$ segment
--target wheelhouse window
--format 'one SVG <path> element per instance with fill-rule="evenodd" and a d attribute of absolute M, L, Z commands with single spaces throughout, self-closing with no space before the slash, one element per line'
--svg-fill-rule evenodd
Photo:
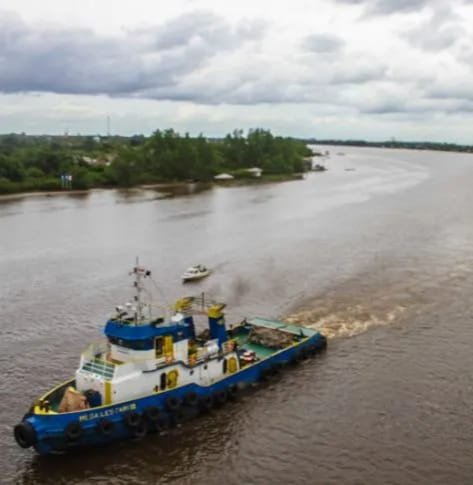
<path fill-rule="evenodd" d="M 110 336 L 108 339 L 110 343 L 116 345 L 130 349 L 135 350 L 149 350 L 153 348 L 153 343 L 148 340 L 126 340 L 115 337 Z"/>
<path fill-rule="evenodd" d="M 156 338 L 155 339 L 155 356 L 156 358 L 160 358 L 163 357 L 163 353 L 164 343 L 163 337 L 158 337 Z"/>
<path fill-rule="evenodd" d="M 161 390 L 165 390 L 166 389 L 167 381 L 167 377 L 165 372 L 163 372 L 160 377 L 160 386 Z"/>

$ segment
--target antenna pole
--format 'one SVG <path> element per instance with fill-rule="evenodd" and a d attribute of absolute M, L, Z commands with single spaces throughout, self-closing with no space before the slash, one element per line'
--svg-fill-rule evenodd
<path fill-rule="evenodd" d="M 136 295 L 134 296 L 135 306 L 136 308 L 134 317 L 136 324 L 143 322 L 143 309 L 146 304 L 142 302 L 141 298 L 141 294 L 144 289 L 142 282 L 142 278 L 151 277 L 151 271 L 147 270 L 139 265 L 139 259 L 137 256 L 135 266 L 133 272 L 135 275 L 135 280 L 133 285 L 136 290 Z M 151 317 L 151 306 L 150 308 L 150 319 Z"/>

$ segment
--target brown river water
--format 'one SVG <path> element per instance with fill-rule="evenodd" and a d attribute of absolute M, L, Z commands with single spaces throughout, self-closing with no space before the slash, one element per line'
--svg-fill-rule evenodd
<path fill-rule="evenodd" d="M 157 191 L 96 191 L 86 195 L 35 197 L 0 202 L 0 482 L 24 484 L 223 484 L 473 484 L 473 155 L 413 151 L 327 147 L 332 153 L 326 173 L 312 173 L 303 181 L 213 189 L 191 195 L 163 199 Z M 52 386 L 69 378 L 78 364 L 79 355 L 89 342 L 100 339 L 102 326 L 116 304 L 122 304 L 130 294 L 127 272 L 137 257 L 153 270 L 159 289 L 153 296 L 165 306 L 184 294 L 204 292 L 228 303 L 227 321 L 253 315 L 284 318 L 322 330 L 329 338 L 329 351 L 244 394 L 239 400 L 164 434 L 67 455 L 43 457 L 19 448 L 12 437 L 12 426 L 19 421 L 33 399 Z M 186 267 L 199 263 L 211 266 L 215 273 L 198 284 L 182 286 L 179 276 Z"/>

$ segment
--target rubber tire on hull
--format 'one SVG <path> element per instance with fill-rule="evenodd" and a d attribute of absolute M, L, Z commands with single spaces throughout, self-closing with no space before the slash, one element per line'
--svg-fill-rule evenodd
<path fill-rule="evenodd" d="M 327 346 L 327 338 L 323 336 L 321 341 L 320 343 L 320 347 L 318 347 L 322 350 L 326 350 Z"/>
<path fill-rule="evenodd" d="M 67 440 L 72 442 L 76 441 L 82 436 L 83 432 L 83 431 L 82 427 L 78 421 L 73 421 L 68 424 L 65 428 L 64 433 L 66 437 Z"/>
<path fill-rule="evenodd" d="M 186 404 L 192 407 L 196 406 L 198 404 L 199 400 L 197 393 L 194 391 L 190 391 L 185 395 L 184 400 Z"/>
<path fill-rule="evenodd" d="M 215 393 L 214 397 L 213 401 L 214 400 L 215 405 L 219 407 L 224 405 L 226 403 L 227 399 L 227 392 L 226 390 L 222 390 Z"/>
<path fill-rule="evenodd" d="M 138 413 L 134 411 L 130 411 L 125 414 L 124 419 L 125 425 L 130 429 L 136 428 L 137 427 L 141 424 L 142 420 L 142 416 Z"/>
<path fill-rule="evenodd" d="M 97 423 L 97 424 L 96 428 L 98 433 L 102 435 L 103 436 L 109 436 L 113 433 L 114 427 L 114 423 L 111 421 L 104 418 Z"/>
<path fill-rule="evenodd" d="M 154 428 L 158 433 L 166 430 L 170 428 L 170 418 L 166 415 L 162 415 L 157 422 L 153 423 Z"/>
<path fill-rule="evenodd" d="M 36 432 L 34 428 L 30 423 L 26 422 L 21 422 L 14 427 L 14 436 L 16 441 L 20 447 L 24 448 L 28 448 L 34 445 L 37 441 L 37 437 Z"/>
<path fill-rule="evenodd" d="M 315 356 L 315 355 L 317 351 L 316 346 L 315 344 L 312 344 L 308 346 L 307 349 L 308 356 L 311 357 Z"/>
<path fill-rule="evenodd" d="M 298 365 L 301 361 L 302 360 L 300 351 L 296 352 L 295 352 L 289 362 L 292 365 Z"/>
<path fill-rule="evenodd" d="M 231 385 L 230 385 L 227 391 L 228 399 L 231 400 L 235 400 L 237 396 L 239 389 L 237 384 L 233 384 Z"/>
<path fill-rule="evenodd" d="M 140 439 L 146 436 L 146 435 L 148 431 L 148 427 L 146 421 L 142 420 L 137 426 L 133 428 L 131 432 L 132 432 L 134 438 L 136 438 Z"/>
<path fill-rule="evenodd" d="M 200 397 L 199 403 L 199 407 L 202 413 L 203 412 L 208 412 L 212 409 L 214 405 L 214 401 L 212 396 L 208 395 L 201 398 Z"/>
<path fill-rule="evenodd" d="M 165 402 L 166 408 L 167 410 L 172 412 L 176 410 L 180 407 L 181 403 L 179 399 L 174 396 L 168 396 Z"/>
<path fill-rule="evenodd" d="M 259 381 L 265 381 L 269 380 L 269 374 L 268 369 L 262 369 L 259 375 Z"/>
<path fill-rule="evenodd" d="M 309 356 L 309 349 L 306 347 L 305 347 L 301 349 L 299 353 L 300 353 L 300 356 L 301 360 L 306 360 Z"/>
<path fill-rule="evenodd" d="M 145 409 L 143 413 L 146 419 L 150 422 L 154 423 L 158 421 L 161 415 L 159 408 L 155 406 L 150 406 L 146 408 Z"/>
<path fill-rule="evenodd" d="M 169 426 L 171 427 L 175 427 L 182 423 L 185 419 L 185 414 L 183 410 L 181 409 L 177 409 L 177 410 L 169 414 Z"/>

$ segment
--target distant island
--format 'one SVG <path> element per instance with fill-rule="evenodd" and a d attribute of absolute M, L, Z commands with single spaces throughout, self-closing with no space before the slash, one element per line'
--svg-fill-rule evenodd
<path fill-rule="evenodd" d="M 237 130 L 221 139 L 210 139 L 203 136 L 192 137 L 188 134 L 181 135 L 172 129 L 158 130 L 148 137 L 137 135 L 129 137 L 119 136 L 33 136 L 22 134 L 0 135 L 0 194 L 11 194 L 25 192 L 73 190 L 84 190 L 101 187 L 125 187 L 174 182 L 206 182 L 218 179 L 219 173 L 221 179 L 251 179 L 258 175 L 260 180 L 277 180 L 291 177 L 310 169 L 312 152 L 304 141 L 273 135 L 269 130 L 253 129 L 246 134 L 241 130 Z"/>

